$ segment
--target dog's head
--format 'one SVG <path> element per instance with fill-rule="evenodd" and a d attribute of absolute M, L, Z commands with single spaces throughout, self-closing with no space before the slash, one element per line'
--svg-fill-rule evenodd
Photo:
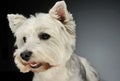
<path fill-rule="evenodd" d="M 8 14 L 9 25 L 16 38 L 16 42 L 15 45 L 17 45 L 18 49 L 17 48 L 14 54 L 15 58 L 15 62 L 17 66 L 20 70 L 22 72 L 30 72 L 28 71 L 38 72 L 42 71 L 65 64 L 70 57 L 74 50 L 75 44 L 75 23 L 74 23 L 72 15 L 68 12 L 66 5 L 64 1 L 58 1 L 49 11 L 48 13 L 40 13 L 30 17 L 31 18 L 27 18 L 22 15 L 16 14 Z"/>

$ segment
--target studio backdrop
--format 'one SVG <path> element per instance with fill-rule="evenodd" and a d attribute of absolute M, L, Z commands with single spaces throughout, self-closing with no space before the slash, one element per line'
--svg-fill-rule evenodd
<path fill-rule="evenodd" d="M 76 41 L 76 48 L 75 53 L 88 59 L 97 70 L 100 74 L 101 78 L 105 81 L 120 81 L 119 76 L 120 78 L 120 1 L 118 0 L 65 0 L 67 5 L 68 5 L 68 9 L 73 15 L 74 19 L 76 22 L 76 36 L 77 34 Z M 57 0 L 6 0 L 5 2 L 1 2 L 2 6 L 0 10 L 0 72 L 3 73 L 5 72 L 8 76 L 9 72 L 15 72 L 19 73 L 19 72 L 15 65 L 13 61 L 13 53 L 15 49 L 14 45 L 15 39 L 8 25 L 7 14 L 13 13 L 17 13 L 25 15 L 27 17 L 29 17 L 29 14 L 32 14 L 40 12 L 44 12 L 46 13 L 54 4 Z M 24 74 L 20 74 L 21 76 Z"/>

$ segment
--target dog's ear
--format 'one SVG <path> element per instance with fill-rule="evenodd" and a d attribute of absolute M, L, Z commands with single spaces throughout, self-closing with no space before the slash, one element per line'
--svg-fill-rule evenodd
<path fill-rule="evenodd" d="M 9 26 L 10 26 L 12 32 L 15 33 L 16 30 L 23 24 L 26 19 L 23 15 L 15 14 L 8 14 L 7 17 L 9 22 Z"/>
<path fill-rule="evenodd" d="M 49 13 L 52 17 L 56 18 L 62 22 L 68 21 L 66 20 L 70 17 L 68 17 L 68 12 L 67 7 L 65 1 L 59 1 L 57 2 L 56 2 L 54 6 L 50 9 Z"/>
<path fill-rule="evenodd" d="M 57 19 L 63 23 L 66 29 L 70 34 L 75 35 L 75 26 L 76 26 L 74 21 L 73 18 L 72 14 L 69 13 L 67 9 L 67 5 L 66 5 L 65 1 L 59 1 L 55 3 L 55 4 L 49 11 L 50 16 L 51 16 L 56 19 Z"/>

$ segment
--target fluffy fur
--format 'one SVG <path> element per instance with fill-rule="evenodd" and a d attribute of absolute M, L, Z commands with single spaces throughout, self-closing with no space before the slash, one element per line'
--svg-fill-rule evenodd
<path fill-rule="evenodd" d="M 86 59 L 75 54 L 74 53 L 76 39 L 75 28 L 75 22 L 74 22 L 72 14 L 68 12 L 66 5 L 67 4 L 63 1 L 58 1 L 49 11 L 48 13 L 39 13 L 34 16 L 32 16 L 29 18 L 24 17 L 23 15 L 17 14 L 8 14 L 9 25 L 16 38 L 16 42 L 15 45 L 17 45 L 18 49 L 16 49 L 14 54 L 16 67 L 17 66 L 20 70 L 23 73 L 31 71 L 35 73 L 34 74 L 33 81 L 99 81 L 99 75 Z M 30 53 L 29 55 L 27 54 Z"/>

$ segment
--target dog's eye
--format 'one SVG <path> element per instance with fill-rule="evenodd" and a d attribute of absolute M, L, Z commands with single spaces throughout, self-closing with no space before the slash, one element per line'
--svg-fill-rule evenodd
<path fill-rule="evenodd" d="M 26 37 L 23 37 L 23 41 L 26 42 Z"/>
<path fill-rule="evenodd" d="M 39 39 L 46 40 L 48 40 L 50 37 L 50 35 L 46 33 L 42 33 L 38 35 Z"/>

